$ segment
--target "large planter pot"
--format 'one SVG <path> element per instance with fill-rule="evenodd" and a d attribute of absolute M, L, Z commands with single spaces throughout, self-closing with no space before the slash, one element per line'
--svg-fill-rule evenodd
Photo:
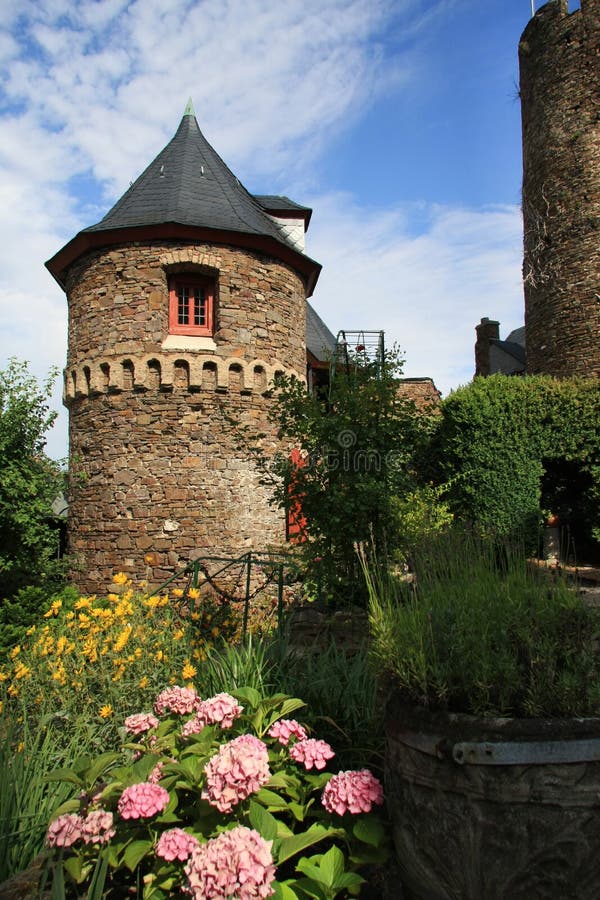
<path fill-rule="evenodd" d="M 600 900 L 600 719 L 547 720 L 481 719 L 463 715 L 433 713 L 392 700 L 387 709 L 386 795 L 393 824 L 395 850 L 407 898 L 418 900 Z"/>

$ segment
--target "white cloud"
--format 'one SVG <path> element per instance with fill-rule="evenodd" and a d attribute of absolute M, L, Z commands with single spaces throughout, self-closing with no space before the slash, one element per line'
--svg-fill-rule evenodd
<path fill-rule="evenodd" d="M 359 208 L 348 196 L 313 197 L 315 213 L 308 237 L 308 253 L 325 264 L 314 298 L 315 308 L 333 330 L 385 330 L 387 344 L 398 343 L 406 358 L 404 374 L 410 377 L 432 377 L 443 394 L 473 378 L 475 327 L 483 315 L 500 320 L 503 335 L 523 322 L 523 305 L 520 272 L 521 248 L 521 217 L 518 208 L 507 206 L 477 210 L 437 207 L 405 208 L 383 212 Z M 408 223 L 421 220 L 421 232 L 412 235 Z"/>

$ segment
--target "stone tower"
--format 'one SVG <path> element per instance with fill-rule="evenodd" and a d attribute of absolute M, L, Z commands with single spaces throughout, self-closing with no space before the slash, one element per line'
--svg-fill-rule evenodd
<path fill-rule="evenodd" d="M 304 254 L 304 233 L 311 211 L 283 197 L 250 195 L 205 139 L 189 103 L 175 136 L 100 222 L 80 232 L 46 264 L 67 294 L 69 313 L 68 353 L 64 397 L 69 410 L 70 448 L 69 549 L 81 562 L 80 588 L 91 592 L 104 590 L 111 575 L 119 568 L 137 577 L 147 573 L 157 582 L 197 555 L 231 555 L 281 544 L 285 537 L 284 514 L 270 506 L 251 456 L 241 444 L 237 423 L 263 435 L 263 449 L 268 453 L 278 448 L 275 430 L 268 422 L 269 387 L 275 372 L 284 371 L 306 378 L 306 306 L 321 267 Z"/>
<path fill-rule="evenodd" d="M 600 375 L 600 0 L 581 0 L 581 8 L 569 13 L 567 0 L 553 0 L 538 11 L 522 34 L 519 46 L 523 149 L 524 276 L 527 366 L 528 373 L 547 373 L 562 377 L 574 375 Z"/>

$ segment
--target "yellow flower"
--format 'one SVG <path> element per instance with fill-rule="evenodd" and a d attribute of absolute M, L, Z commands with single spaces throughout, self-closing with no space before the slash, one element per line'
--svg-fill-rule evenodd
<path fill-rule="evenodd" d="M 201 617 L 199 613 L 197 612 L 192 612 L 191 615 L 191 619 L 194 621 L 198 621 Z"/>
<path fill-rule="evenodd" d="M 29 676 L 31 669 L 22 663 L 20 661 L 15 667 L 14 673 L 14 677 L 18 680 Z"/>
<path fill-rule="evenodd" d="M 10 655 L 11 659 L 14 659 L 21 652 L 21 648 L 20 645 L 17 645 L 11 650 Z"/>
<path fill-rule="evenodd" d="M 132 630 L 132 625 L 127 625 L 119 635 L 114 645 L 114 652 L 117 653 L 121 652 L 126 645 L 130 637 Z"/>
<path fill-rule="evenodd" d="M 120 599 L 120 597 L 118 594 L 110 593 L 107 596 L 108 601 L 114 603 L 118 603 Z"/>
<path fill-rule="evenodd" d="M 138 685 L 140 689 L 144 689 L 148 686 L 149 682 L 148 678 L 144 675 L 140 680 Z"/>
<path fill-rule="evenodd" d="M 119 572 L 112 576 L 112 583 L 118 585 L 127 583 L 129 579 L 127 575 L 123 572 Z"/>
<path fill-rule="evenodd" d="M 4 681 L 8 680 L 9 676 L 4 670 L 0 671 L 0 682 L 4 682 Z"/>
<path fill-rule="evenodd" d="M 159 598 L 155 596 L 151 596 L 153 597 L 149 597 L 145 600 L 145 604 L 148 608 L 152 609 L 156 608 L 159 604 Z"/>
<path fill-rule="evenodd" d="M 17 746 L 16 751 L 18 753 L 19 753 L 23 752 L 24 748 L 24 742 L 21 741 Z"/>
<path fill-rule="evenodd" d="M 185 635 L 184 629 L 179 628 L 181 629 L 177 629 L 173 634 L 172 637 L 174 641 L 178 641 Z"/>
<path fill-rule="evenodd" d="M 0 714 L 2 713 L 3 709 L 3 705 L 4 705 L 2 700 L 0 700 Z"/>
<path fill-rule="evenodd" d="M 91 599 L 88 597 L 82 597 L 74 603 L 74 609 L 76 610 L 90 608 L 92 604 L 91 603 Z"/>
<path fill-rule="evenodd" d="M 8 688 L 8 694 L 13 697 L 17 697 L 19 693 L 19 691 L 17 687 L 13 684 L 11 684 Z"/>
<path fill-rule="evenodd" d="M 200 593 L 199 589 L 195 588 L 191 588 L 188 593 L 189 599 L 194 600 L 199 599 L 200 595 Z"/>
<path fill-rule="evenodd" d="M 188 660 L 183 667 L 182 672 L 182 678 L 186 681 L 193 679 L 197 675 L 197 670 Z"/>
<path fill-rule="evenodd" d="M 172 591 L 173 596 L 177 599 L 181 598 L 182 597 L 184 593 L 183 589 L 175 588 Z"/>
<path fill-rule="evenodd" d="M 50 607 L 44 615 L 45 619 L 53 616 L 57 616 L 62 606 L 62 600 L 56 600 L 52 602 Z"/>
<path fill-rule="evenodd" d="M 164 654 L 162 650 L 159 650 L 155 655 L 156 660 L 159 662 L 163 661 L 164 657 Z"/>
<path fill-rule="evenodd" d="M 26 631 L 26 635 L 29 636 L 33 635 L 34 634 L 36 630 L 36 626 L 34 625 L 33 625 L 28 629 Z"/>
<path fill-rule="evenodd" d="M 99 712 L 100 718 L 107 719 L 113 715 L 113 708 L 109 703 L 100 707 Z"/>
<path fill-rule="evenodd" d="M 210 632 L 213 637 L 217 637 L 219 635 L 220 631 L 220 629 L 216 626 L 214 626 L 211 630 Z"/>

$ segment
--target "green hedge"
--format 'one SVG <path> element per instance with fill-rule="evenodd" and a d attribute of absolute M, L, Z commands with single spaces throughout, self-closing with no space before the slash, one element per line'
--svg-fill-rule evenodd
<path fill-rule="evenodd" d="M 600 545 L 600 379 L 559 380 L 546 376 L 514 377 L 495 375 L 488 378 L 477 378 L 473 383 L 454 392 L 443 402 L 428 461 L 430 473 L 438 483 L 448 483 L 448 499 L 455 514 L 470 521 L 479 529 L 504 535 L 516 532 L 533 538 L 548 512 L 557 514 L 576 556 L 598 556 Z"/>

